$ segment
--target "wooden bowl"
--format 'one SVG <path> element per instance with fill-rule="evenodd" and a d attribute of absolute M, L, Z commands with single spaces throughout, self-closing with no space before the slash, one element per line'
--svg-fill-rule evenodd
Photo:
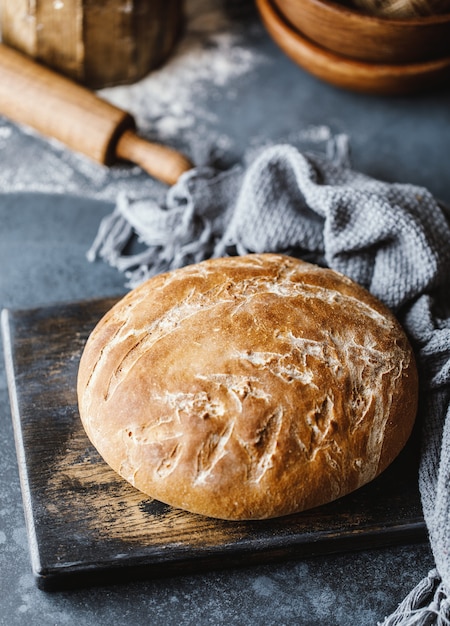
<path fill-rule="evenodd" d="M 449 85 L 450 77 L 450 55 L 441 59 L 421 63 L 403 64 L 380 64 L 357 61 L 338 55 L 315 44 L 292 27 L 280 14 L 270 0 L 255 0 L 263 22 L 272 38 L 287 55 L 300 66 L 315 76 L 336 86 L 365 93 L 388 95 L 396 95 L 409 94 Z"/>
<path fill-rule="evenodd" d="M 0 0 L 2 42 L 15 49 L 84 85 L 94 89 L 135 82 L 163 63 L 172 51 L 178 40 L 184 18 L 183 11 L 183 0 L 110 0 L 101 2 L 90 0 L 34 0 L 30 3 L 16 0 Z"/>
<path fill-rule="evenodd" d="M 424 17 L 399 20 L 371 16 L 338 2 L 329 0 L 273 0 L 277 8 L 286 20 L 310 40 L 339 55 L 362 61 L 399 64 L 428 61 L 450 55 L 450 13 Z"/>

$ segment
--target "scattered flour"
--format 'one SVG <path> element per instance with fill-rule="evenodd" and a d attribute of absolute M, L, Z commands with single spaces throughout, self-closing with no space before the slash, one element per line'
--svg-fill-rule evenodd
<path fill-rule="evenodd" d="M 140 123 L 140 128 L 156 132 L 161 139 L 178 137 L 179 133 L 194 126 L 199 115 L 198 106 L 202 96 L 216 87 L 225 87 L 232 79 L 250 72 L 261 59 L 244 44 L 241 30 L 236 27 L 225 14 L 222 3 L 212 0 L 192 0 L 186 4 L 186 32 L 173 54 L 163 66 L 135 85 L 124 87 L 117 87 L 103 90 L 102 95 L 115 104 L 133 113 Z M 214 116 L 209 110 L 200 112 L 209 117 Z"/>

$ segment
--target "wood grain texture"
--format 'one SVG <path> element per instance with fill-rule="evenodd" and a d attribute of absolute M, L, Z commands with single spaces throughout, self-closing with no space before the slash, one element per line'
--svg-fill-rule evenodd
<path fill-rule="evenodd" d="M 2 311 L 2 327 L 18 459 L 34 574 L 40 588 L 50 590 L 73 586 L 125 581 L 137 577 L 155 577 L 309 556 L 315 554 L 425 540 L 426 534 L 416 482 L 417 451 L 414 437 L 391 467 L 376 480 L 354 493 L 331 504 L 299 514 L 262 522 L 224 522 L 173 509 L 141 494 L 118 476 L 104 463 L 86 437 L 78 415 L 75 386 L 79 359 L 87 336 L 115 299 L 98 300 L 23 311 Z"/>
<path fill-rule="evenodd" d="M 138 80 L 160 65 L 168 57 L 177 41 L 182 27 L 183 17 L 183 0 L 134 0 L 131 4 L 123 0 L 82 0 L 84 62 L 82 70 L 82 83 L 95 88 L 111 85 L 132 83 Z"/>
<path fill-rule="evenodd" d="M 183 21 L 183 0 L 135 0 L 131 3 L 126 0 L 73 0 L 69 2 L 50 0 L 0 0 L 0 8 L 2 15 L 2 34 L 3 42 L 33 57 L 44 64 L 85 85 L 96 89 L 114 85 L 135 82 L 157 67 L 167 58 L 177 41 Z"/>
<path fill-rule="evenodd" d="M 389 95 L 399 95 L 415 93 L 446 86 L 450 77 L 450 55 L 439 59 L 415 63 L 383 64 L 366 62 L 340 55 L 315 43 L 298 30 L 293 28 L 287 20 L 280 14 L 272 0 L 255 0 L 262 19 L 269 33 L 282 50 L 297 64 L 315 76 L 333 85 L 355 91 L 366 93 Z"/>
<path fill-rule="evenodd" d="M 15 46 L 24 53 L 33 57 L 37 56 L 37 26 L 35 6 L 30 0 L 0 0 L 1 32 L 3 42 L 10 41 L 15 42 Z"/>
<path fill-rule="evenodd" d="M 389 17 L 396 19 L 400 19 L 424 16 L 431 16 L 450 12 L 450 0 L 351 0 L 351 4 L 370 15 Z"/>
<path fill-rule="evenodd" d="M 95 93 L 39 64 L 10 48 L 0 44 L 0 113 L 19 123 L 32 127 L 44 136 L 56 139 L 71 149 L 87 156 L 93 160 L 105 165 L 111 165 L 120 158 L 135 159 L 152 176 L 170 185 L 174 183 L 182 173 L 193 166 L 188 159 L 169 147 L 144 140 L 135 134 L 135 123 L 133 117 L 127 112 L 98 97 Z M 118 143 L 126 131 L 126 151 L 122 145 L 118 152 Z"/>
<path fill-rule="evenodd" d="M 274 0 L 274 4 L 287 21 L 296 29 L 315 43 L 337 54 L 351 59 L 375 63 L 395 64 L 423 62 L 450 56 L 450 14 L 403 20 L 396 20 L 368 15 L 336 2 L 325 0 Z"/>

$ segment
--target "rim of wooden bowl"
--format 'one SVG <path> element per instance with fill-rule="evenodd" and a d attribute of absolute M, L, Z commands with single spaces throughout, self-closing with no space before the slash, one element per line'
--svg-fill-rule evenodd
<path fill-rule="evenodd" d="M 395 63 L 409 63 L 436 59 L 450 54 L 450 13 L 401 20 L 369 15 L 355 9 L 331 0 L 274 0 L 274 5 L 286 21 L 314 42 L 339 54 L 363 61 Z"/>

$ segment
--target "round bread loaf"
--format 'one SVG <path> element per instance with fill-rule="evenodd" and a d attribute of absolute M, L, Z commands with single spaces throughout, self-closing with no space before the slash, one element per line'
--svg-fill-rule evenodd
<path fill-rule="evenodd" d="M 413 353 L 403 330 L 390 311 L 364 289 L 339 273 L 282 255 L 258 254 L 215 259 L 156 276 L 127 294 L 101 320 L 88 339 L 79 367 L 78 390 L 80 415 L 87 434 L 105 461 L 128 482 L 153 498 L 182 509 L 214 517 L 233 520 L 269 518 L 289 514 L 332 501 L 371 481 L 396 457 L 410 436 L 417 408 L 417 375 Z"/>

